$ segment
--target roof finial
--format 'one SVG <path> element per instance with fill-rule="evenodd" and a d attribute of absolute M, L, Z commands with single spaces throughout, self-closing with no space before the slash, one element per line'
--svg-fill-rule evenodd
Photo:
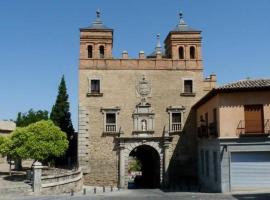
<path fill-rule="evenodd" d="M 96 13 L 97 18 L 100 18 L 100 9 L 98 9 L 97 8 Z"/>
<path fill-rule="evenodd" d="M 161 47 L 160 38 L 160 34 L 159 33 L 156 35 L 157 39 L 157 44 L 155 50 L 156 48 L 156 53 L 159 52 L 161 52 Z"/>
<path fill-rule="evenodd" d="M 183 13 L 181 10 L 179 13 L 179 19 L 180 17 L 179 24 L 180 25 L 186 25 L 186 24 L 183 17 Z"/>
<path fill-rule="evenodd" d="M 181 10 L 179 13 L 180 20 L 183 19 L 183 12 Z"/>

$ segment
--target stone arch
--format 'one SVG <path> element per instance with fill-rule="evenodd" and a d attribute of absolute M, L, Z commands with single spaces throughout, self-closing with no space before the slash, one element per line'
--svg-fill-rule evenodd
<path fill-rule="evenodd" d="M 128 185 L 128 159 L 130 154 L 134 149 L 144 145 L 146 146 L 150 146 L 151 147 L 158 153 L 159 157 L 160 161 L 159 159 L 160 165 L 159 163 L 160 170 L 159 168 L 160 174 L 160 185 L 162 184 L 163 178 L 163 152 L 159 142 L 149 141 L 145 142 L 139 141 L 141 142 L 135 141 L 137 142 L 133 142 L 125 143 L 125 147 L 123 151 L 124 156 L 123 154 L 125 165 L 125 173 L 124 171 L 125 177 L 125 187 L 129 186 Z"/>

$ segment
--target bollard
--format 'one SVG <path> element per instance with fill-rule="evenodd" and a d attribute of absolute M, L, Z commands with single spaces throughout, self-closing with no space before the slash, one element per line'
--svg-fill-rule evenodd
<path fill-rule="evenodd" d="M 103 194 L 105 191 L 105 186 L 103 186 Z"/>
<path fill-rule="evenodd" d="M 94 194 L 96 194 L 96 187 L 94 187 Z"/>
<path fill-rule="evenodd" d="M 85 196 L 86 194 L 86 188 L 84 188 L 83 193 Z"/>
<path fill-rule="evenodd" d="M 71 190 L 71 196 L 74 196 L 74 192 L 75 191 Z"/>
<path fill-rule="evenodd" d="M 113 190 L 113 186 L 111 186 L 111 193 Z"/>

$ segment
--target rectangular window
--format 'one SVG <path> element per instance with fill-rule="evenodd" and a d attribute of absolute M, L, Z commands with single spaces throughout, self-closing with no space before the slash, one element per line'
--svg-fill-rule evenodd
<path fill-rule="evenodd" d="M 263 109 L 263 105 L 246 105 L 244 106 L 245 116 L 245 133 L 250 133 L 254 134 L 259 133 L 259 134 L 264 132 L 264 118 Z"/>
<path fill-rule="evenodd" d="M 106 128 L 106 132 L 116 132 L 116 113 L 106 113 L 106 126 L 105 124 Z"/>
<path fill-rule="evenodd" d="M 91 80 L 91 93 L 100 93 L 100 80 Z"/>
<path fill-rule="evenodd" d="M 107 113 L 106 116 L 106 123 L 109 124 L 115 124 L 116 122 L 116 118 L 115 113 Z"/>
<path fill-rule="evenodd" d="M 201 164 L 201 174 L 204 175 L 204 164 L 205 166 L 204 161 L 204 151 L 202 150 L 200 150 L 200 154 Z"/>
<path fill-rule="evenodd" d="M 179 112 L 177 113 L 171 113 L 172 120 L 171 123 L 171 130 L 172 132 L 179 131 L 180 131 L 182 127 L 181 126 L 181 113 Z"/>
<path fill-rule="evenodd" d="M 206 176 L 209 177 L 209 151 L 207 151 L 209 150 L 205 151 L 205 157 L 206 171 Z"/>
<path fill-rule="evenodd" d="M 191 80 L 184 80 L 184 93 L 193 93 L 193 81 Z"/>
<path fill-rule="evenodd" d="M 213 159 L 214 173 L 214 179 L 216 183 L 218 180 L 218 163 L 217 152 L 213 152 Z"/>

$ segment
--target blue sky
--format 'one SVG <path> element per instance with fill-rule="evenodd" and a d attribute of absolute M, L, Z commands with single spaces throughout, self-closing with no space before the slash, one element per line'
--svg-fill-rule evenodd
<path fill-rule="evenodd" d="M 270 7 L 270 0 L 228 0 L 224 1 L 210 0 L 138 0 L 134 1 L 122 0 L 107 1 L 103 0 L 48 0 L 44 1 L 30 0 L 0 0 L 0 7 L 0 93 L 0 119 L 15 119 L 18 111 L 25 112 L 31 108 L 51 110 L 57 94 L 57 89 L 61 76 L 65 74 L 70 100 L 72 117 L 75 128 L 77 127 L 78 87 L 79 30 L 78 28 L 88 26 L 95 18 L 95 10 L 100 7 L 103 22 L 108 26 L 114 29 L 114 45 L 113 56 L 118 58 L 123 50 L 128 50 L 130 57 L 137 57 L 139 51 L 143 50 L 147 53 L 151 53 L 156 43 L 156 34 L 160 32 L 162 42 L 168 33 L 178 22 L 178 11 L 183 11 L 185 20 L 190 26 L 202 30 L 203 40 L 203 54 L 205 75 L 216 72 L 219 84 L 230 82 L 249 77 L 254 78 L 270 78 L 270 17 L 269 13 Z"/>

